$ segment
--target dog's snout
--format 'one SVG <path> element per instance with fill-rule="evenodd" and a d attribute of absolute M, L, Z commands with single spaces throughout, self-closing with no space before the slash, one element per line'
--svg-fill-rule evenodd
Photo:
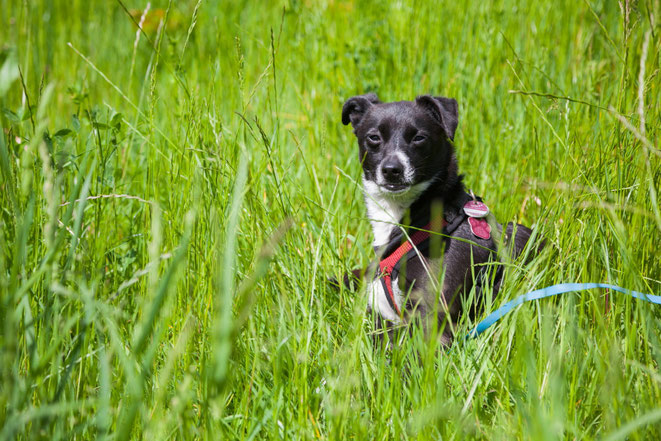
<path fill-rule="evenodd" d="M 383 176 L 386 180 L 390 182 L 399 181 L 402 179 L 404 170 L 402 165 L 397 159 L 393 158 L 385 161 L 384 162 L 381 167 Z"/>

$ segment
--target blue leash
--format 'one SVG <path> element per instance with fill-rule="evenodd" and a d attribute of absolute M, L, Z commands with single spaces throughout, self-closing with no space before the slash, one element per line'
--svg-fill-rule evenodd
<path fill-rule="evenodd" d="M 550 286 L 542 289 L 531 291 L 512 300 L 506 303 L 497 310 L 493 312 L 478 324 L 471 332 L 466 335 L 466 338 L 475 338 L 484 332 L 497 321 L 516 307 L 526 302 L 554 296 L 569 292 L 581 291 L 596 288 L 605 288 L 620 292 L 642 300 L 661 305 L 661 296 L 657 295 L 650 295 L 634 291 L 628 290 L 618 286 L 602 283 L 565 283 Z"/>

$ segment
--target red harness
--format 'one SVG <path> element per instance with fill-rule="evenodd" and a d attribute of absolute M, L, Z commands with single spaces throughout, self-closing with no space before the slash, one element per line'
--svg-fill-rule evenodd
<path fill-rule="evenodd" d="M 430 237 L 430 233 L 431 223 L 426 225 L 423 229 L 419 230 L 410 237 L 410 240 L 408 240 L 398 247 L 394 252 L 384 259 L 379 262 L 379 265 L 388 297 L 389 302 L 399 317 L 401 316 L 401 312 L 395 300 L 394 293 L 392 286 L 392 274 L 393 270 L 400 260 L 410 252 L 414 246 L 416 247 L 422 243 Z M 443 218 L 443 227 L 447 226 L 448 222 Z"/>

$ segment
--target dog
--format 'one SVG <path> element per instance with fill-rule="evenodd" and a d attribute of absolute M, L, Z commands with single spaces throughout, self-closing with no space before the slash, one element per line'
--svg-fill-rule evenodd
<path fill-rule="evenodd" d="M 441 343 L 447 346 L 452 342 L 456 325 L 465 308 L 474 315 L 487 287 L 491 287 L 494 294 L 499 290 L 503 268 L 492 263 L 505 254 L 514 259 L 522 252 L 532 233 L 530 228 L 509 223 L 502 235 L 502 226 L 494 221 L 485 204 L 477 197 L 467 192 L 459 173 L 453 141 L 458 124 L 458 105 L 456 99 L 426 95 L 419 96 L 413 101 L 381 102 L 374 93 L 348 98 L 342 109 L 343 125 L 351 124 L 359 145 L 359 158 L 362 165 L 362 184 L 367 213 L 373 230 L 373 246 L 380 260 L 364 271 L 355 270 L 343 280 L 348 287 L 361 276 L 367 276 L 366 286 L 368 311 L 375 311 L 380 324 L 386 323 L 390 328 L 420 320 L 426 330 L 432 325 L 438 326 Z M 475 298 L 468 309 L 464 303 L 467 295 L 475 287 Z"/>

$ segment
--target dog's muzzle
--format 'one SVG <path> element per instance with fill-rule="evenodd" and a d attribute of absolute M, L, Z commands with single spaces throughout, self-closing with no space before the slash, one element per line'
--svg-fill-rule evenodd
<path fill-rule="evenodd" d="M 377 181 L 381 188 L 389 192 L 398 193 L 407 190 L 412 184 L 406 179 L 408 174 L 407 165 L 403 163 L 397 155 L 392 155 L 385 158 L 380 165 L 377 175 Z"/>

